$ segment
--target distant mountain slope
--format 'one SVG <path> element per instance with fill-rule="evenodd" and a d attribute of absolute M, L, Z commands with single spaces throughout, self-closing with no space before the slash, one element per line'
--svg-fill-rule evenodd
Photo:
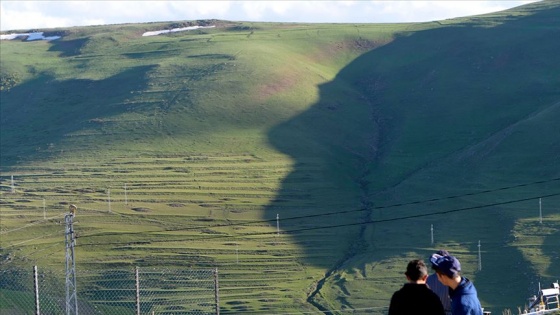
<path fill-rule="evenodd" d="M 539 281 L 557 280 L 559 269 L 560 212 L 553 205 L 560 201 L 560 40 L 560 1 L 544 1 L 492 14 L 419 24 L 323 24 L 247 23 L 214 20 L 86 27 L 50 31 L 64 37 L 52 42 L 1 41 L 0 158 L 7 213 L 4 230 L 29 223 L 29 218 L 17 213 L 33 198 L 43 198 L 47 188 L 32 186 L 55 183 L 50 199 L 61 204 L 73 199 L 82 201 L 90 212 L 81 220 L 85 244 L 105 237 L 113 244 L 133 244 L 134 254 L 124 255 L 120 245 L 86 252 L 96 260 L 78 262 L 87 267 L 100 269 L 129 264 L 176 264 L 181 267 L 212 264 L 230 272 L 228 280 L 250 286 L 251 279 L 235 278 L 250 269 L 273 295 L 270 299 L 259 286 L 240 298 L 230 286 L 224 312 L 286 310 L 384 309 L 392 292 L 404 282 L 402 271 L 407 262 L 444 246 L 461 259 L 465 274 L 476 282 L 483 304 L 496 310 L 520 305 Z M 108 223 L 97 218 L 106 205 L 105 190 L 128 182 L 143 190 L 134 200 L 143 207 L 123 206 Z M 29 181 L 30 187 L 11 201 L 7 176 L 14 172 Z M 217 27 L 143 38 L 144 32 L 194 25 Z M 247 266 L 221 262 L 232 258 L 227 246 L 241 242 Z M 218 233 L 236 240 L 211 239 L 194 249 L 190 237 Z M 35 245 L 15 236 L 4 240 L 2 255 L 10 256 L 16 244 Z M 544 223 L 538 223 L 536 206 L 540 196 L 547 196 Z M 478 270 L 478 240 L 483 244 L 483 270 Z M 275 233 L 278 225 L 284 231 L 280 242 L 266 238 Z M 276 271 L 283 277 L 291 276 L 282 282 L 273 277 Z M 282 263 L 289 263 L 289 271 L 281 270 Z M 202 226 L 201 231 L 192 232 L 192 226 Z"/>
<path fill-rule="evenodd" d="M 494 15 L 447 21 L 443 27 L 413 32 L 404 32 L 392 42 L 362 55 L 340 71 L 335 80 L 321 86 L 321 99 L 311 109 L 275 129 L 270 136 L 280 149 L 297 158 L 308 154 L 294 141 L 274 141 L 282 132 L 291 133 L 298 125 L 310 137 L 330 147 L 327 164 L 345 174 L 351 174 L 360 190 L 362 206 L 372 210 L 361 218 L 365 222 L 403 217 L 492 204 L 503 200 L 552 194 L 557 201 L 560 185 L 557 180 L 535 188 L 513 190 L 508 194 L 496 193 L 417 205 L 406 210 L 375 209 L 386 204 L 400 204 L 510 185 L 558 178 L 560 174 L 560 132 L 558 128 L 560 92 L 560 41 L 555 40 L 560 34 L 560 2 L 543 2 Z M 367 294 L 357 293 L 364 287 L 363 278 L 367 278 L 367 269 L 392 264 L 391 258 L 412 244 L 429 246 L 430 225 L 435 225 L 442 241 L 463 244 L 452 249 L 465 259 L 476 252 L 476 242 L 482 239 L 491 251 L 519 262 L 529 258 L 520 256 L 519 248 L 496 250 L 501 246 L 511 246 L 506 236 L 517 230 L 515 220 L 537 212 L 524 212 L 515 204 L 490 207 L 458 214 L 384 223 L 382 227 L 366 225 L 356 243 L 368 244 L 357 252 L 351 253 L 343 268 L 328 277 L 331 287 L 322 289 L 318 302 L 327 308 L 335 297 L 345 296 L 342 305 L 367 306 Z M 525 288 L 542 276 L 557 276 L 560 269 L 553 261 L 545 271 L 523 273 L 528 277 L 500 288 L 505 294 L 501 297 L 494 295 L 496 275 L 516 274 L 517 266 L 505 267 L 496 263 L 476 277 L 483 302 L 503 306 L 525 300 Z M 341 86 L 352 86 L 357 92 L 353 98 L 339 90 Z M 360 265 L 364 272 L 357 275 L 352 271 Z M 558 233 L 553 232 L 544 238 L 551 241 Z M 341 176 L 334 175 L 330 181 L 337 182 Z M 290 176 L 298 177 L 297 169 Z M 417 243 L 422 234 L 425 241 Z M 318 125 L 327 120 L 327 126 Z"/>

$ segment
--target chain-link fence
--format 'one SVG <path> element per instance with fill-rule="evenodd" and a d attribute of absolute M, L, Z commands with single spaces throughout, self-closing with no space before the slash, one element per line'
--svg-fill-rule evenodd
<path fill-rule="evenodd" d="M 212 315 L 219 314 L 218 275 L 217 269 L 209 270 L 193 270 L 137 268 L 96 272 L 82 271 L 76 274 L 77 285 L 75 292 L 67 292 L 65 281 L 65 272 L 46 272 L 36 268 L 31 270 L 13 269 L 0 270 L 0 314 L 20 315 L 58 315 L 65 314 L 98 315 L 102 314 L 119 315 Z M 77 302 L 77 307 L 67 307 L 67 302 L 72 299 L 73 293 L 77 298 L 71 303 Z"/>

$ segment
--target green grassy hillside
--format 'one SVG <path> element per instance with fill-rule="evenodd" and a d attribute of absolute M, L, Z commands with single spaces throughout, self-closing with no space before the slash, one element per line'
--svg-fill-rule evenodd
<path fill-rule="evenodd" d="M 76 228 L 80 236 L 76 250 L 77 270 L 99 270 L 137 266 L 185 268 L 219 267 L 222 314 L 321 311 L 383 313 L 392 293 L 406 281 L 402 275 L 408 259 L 425 258 L 435 249 L 446 248 L 461 259 L 465 275 L 474 281 L 484 306 L 494 311 L 522 306 L 527 296 L 560 276 L 560 213 L 557 205 L 560 200 L 560 54 L 560 2 L 544 1 L 493 14 L 420 24 L 305 24 L 204 21 L 82 27 L 50 31 L 65 35 L 60 40 L 49 42 L 1 41 L 1 50 L 1 240 L 2 270 L 36 265 L 56 271 L 64 268 L 63 216 L 70 202 L 79 206 Z M 216 27 L 149 37 L 140 36 L 145 32 L 183 26 L 189 23 Z M 482 257 L 482 270 L 478 270 L 479 240 Z M 539 219 L 539 196 L 542 202 L 542 224 Z"/>

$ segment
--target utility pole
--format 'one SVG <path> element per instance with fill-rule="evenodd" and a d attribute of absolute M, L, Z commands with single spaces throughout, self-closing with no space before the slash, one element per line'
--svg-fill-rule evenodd
<path fill-rule="evenodd" d="M 140 291 L 139 272 L 139 268 L 137 267 L 135 267 L 135 271 L 136 289 L 136 315 L 140 315 L 141 314 L 140 305 Z"/>
<path fill-rule="evenodd" d="M 218 269 L 217 267 L 214 271 L 214 281 L 215 299 L 215 313 L 216 315 L 220 315 L 219 300 L 219 290 L 218 273 Z"/>
<path fill-rule="evenodd" d="M 35 315 L 40 315 L 41 313 L 40 311 L 39 294 L 38 275 L 37 266 L 33 266 L 34 281 L 35 301 Z"/>
<path fill-rule="evenodd" d="M 434 233 L 433 233 L 434 231 L 433 224 L 431 224 L 431 245 L 435 244 L 434 243 Z"/>
<path fill-rule="evenodd" d="M 278 213 L 276 218 L 277 224 L 277 234 L 279 237 L 279 215 Z"/>
<path fill-rule="evenodd" d="M 481 271 L 482 270 L 481 253 L 481 244 L 479 239 L 478 244 L 478 271 Z"/>
<path fill-rule="evenodd" d="M 75 243 L 75 234 L 73 228 L 73 220 L 77 207 L 72 204 L 69 208 L 69 213 L 65 217 L 66 226 L 65 233 L 66 257 L 66 315 L 78 315 L 78 308 L 76 284 L 75 261 L 74 251 Z"/>
<path fill-rule="evenodd" d="M 127 185 L 125 182 L 124 187 L 125 201 L 125 205 L 126 205 L 128 204 L 127 199 Z"/>
<path fill-rule="evenodd" d="M 542 224 L 542 198 L 539 198 L 539 223 Z"/>

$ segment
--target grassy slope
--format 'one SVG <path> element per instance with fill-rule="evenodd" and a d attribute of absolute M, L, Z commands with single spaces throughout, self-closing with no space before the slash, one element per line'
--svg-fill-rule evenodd
<path fill-rule="evenodd" d="M 79 268 L 117 268 L 131 265 L 152 266 L 216 266 L 220 267 L 223 311 L 298 309 L 306 308 L 305 293 L 333 262 L 342 257 L 350 240 L 322 231 L 306 233 L 304 242 L 296 236 L 279 240 L 268 235 L 211 241 L 213 233 L 239 234 L 273 232 L 273 223 L 244 227 L 211 228 L 217 223 L 273 218 L 278 212 L 284 217 L 335 211 L 357 205 L 353 198 L 345 197 L 335 203 L 330 203 L 334 183 L 324 174 L 329 158 L 317 156 L 317 150 L 326 151 L 332 149 L 310 138 L 305 145 L 306 158 L 299 157 L 297 162 L 277 151 L 269 142 L 266 131 L 273 126 L 306 109 L 317 100 L 317 85 L 332 79 L 340 68 L 371 47 L 369 42 L 387 42 L 399 26 L 356 26 L 260 24 L 253 26 L 239 24 L 208 31 L 142 39 L 132 25 L 123 32 L 112 27 L 73 30 L 64 41 L 50 47 L 44 43 L 2 42 L 3 61 L 15 69 L 25 69 L 26 61 L 15 60 L 17 49 L 26 49 L 38 59 L 53 58 L 54 66 L 35 63 L 35 74 L 22 75 L 25 82 L 3 94 L 2 154 L 4 170 L 18 177 L 18 197 L 6 193 L 3 208 L 3 230 L 7 232 L 5 257 L 12 259 L 39 260 L 55 269 L 62 263 L 56 223 L 67 202 L 79 203 L 81 238 L 78 259 Z M 17 230 L 20 223 L 41 220 L 41 198 L 46 198 L 47 212 L 58 216 L 29 229 Z M 291 221 L 282 226 L 291 229 L 308 226 L 312 222 Z M 353 184 L 341 182 L 343 195 L 356 195 Z M 366 31 L 365 46 L 354 39 L 360 28 Z M 130 204 L 123 204 L 123 183 L 128 183 Z M 112 192 L 112 213 L 106 210 L 107 188 Z M 233 247 L 238 241 L 241 261 L 234 264 Z M 295 164 L 305 175 L 287 178 Z M 46 255 L 35 246 L 57 249 Z M 294 189 L 280 186 L 282 182 L 298 184 Z M 118 245 L 139 241 L 141 245 L 131 247 Z M 4 192 L 9 191 L 9 181 L 3 181 Z M 303 44 L 315 42 L 312 50 Z M 348 238 L 356 234 L 349 229 Z M 31 236 L 35 242 L 25 242 Z M 329 244 L 329 253 L 323 250 Z"/>
<path fill-rule="evenodd" d="M 78 265 L 107 268 L 130 265 L 217 265 L 225 275 L 222 303 L 225 312 L 310 308 L 304 294 L 312 293 L 317 281 L 321 290 L 313 295 L 314 304 L 327 308 L 386 306 L 391 293 L 401 284 L 401 272 L 408 258 L 427 255 L 435 247 L 448 247 L 462 259 L 468 277 L 474 278 L 485 304 L 499 309 L 521 303 L 539 275 L 544 282 L 558 277 L 557 254 L 558 214 L 546 216 L 547 230 L 535 224 L 535 212 L 528 212 L 526 203 L 390 223 L 292 233 L 279 244 L 269 236 L 239 237 L 242 265 L 233 263 L 232 241 L 205 239 L 205 230 L 184 230 L 193 225 L 231 235 L 275 231 L 274 223 L 247 227 L 211 228 L 217 222 L 237 222 L 360 209 L 343 215 L 286 221 L 281 227 L 286 230 L 391 218 L 558 192 L 558 183 L 380 211 L 375 206 L 429 199 L 558 177 L 558 134 L 554 132 L 558 114 L 557 42 L 549 40 L 558 34 L 557 6 L 536 14 L 520 10 L 488 17 L 419 25 L 314 25 L 226 23 L 215 29 L 148 38 L 138 37 L 146 28 L 159 29 L 163 24 L 115 26 L 73 29 L 64 41 L 49 43 L 2 42 L 2 71 L 19 72 L 23 83 L 2 94 L 2 175 L 21 174 L 19 196 L 3 195 L 3 232 L 39 219 L 40 198 L 46 198 L 50 208 L 60 214 L 64 202 L 78 203 L 84 214 L 80 222 L 84 237 L 80 244 L 100 243 L 79 254 Z M 38 260 L 32 243 L 17 244 L 43 232 L 52 235 L 41 242 L 56 245 L 56 225 L 52 224 L 6 234 L 3 255 L 27 256 Z M 483 272 L 476 272 L 476 241 L 481 240 L 485 251 Z M 107 186 L 112 190 L 114 214 L 105 212 Z M 122 183 L 129 183 L 131 204 L 123 205 Z M 149 244 L 132 246 L 102 245 L 106 243 L 121 244 L 149 239 Z M 429 244 L 429 224 L 436 226 L 436 245 Z M 59 256 L 48 256 L 53 269 L 62 265 Z M 252 286 L 261 281 L 270 289 L 263 291 Z M 500 256 L 517 263 L 504 267 Z M 9 191 L 9 181 L 3 176 L 3 192 Z M 512 277 L 523 264 L 523 277 Z M 513 283 L 504 289 L 500 277 Z M 265 272 L 270 269 L 281 270 L 276 276 Z M 248 281 L 242 292 L 235 288 Z"/>
<path fill-rule="evenodd" d="M 369 190 L 372 204 L 402 203 L 424 199 L 428 196 L 449 196 L 558 177 L 559 141 L 556 123 L 560 110 L 558 42 L 549 39 L 558 35 L 560 24 L 558 5 L 547 11 L 510 20 L 511 16 L 528 12 L 512 10 L 509 17 L 489 17 L 486 27 L 481 27 L 478 19 L 469 19 L 445 28 L 424 31 L 412 34 L 362 56 L 342 71 L 339 77 L 362 85 L 364 89 L 371 92 L 370 102 L 376 104 L 374 113 L 383 121 L 380 130 L 384 134 L 376 159 L 369 164 L 368 184 L 376 189 Z M 412 220 L 402 229 L 403 221 L 370 227 L 364 234 L 365 243 L 370 244 L 366 252 L 350 262 L 351 267 L 340 271 L 343 280 L 333 279 L 333 295 L 346 296 L 354 307 L 369 305 L 373 292 L 359 293 L 365 282 L 379 282 L 369 272 L 393 267 L 395 257 L 425 257 L 433 248 L 448 247 L 464 261 L 466 275 L 475 279 L 484 303 L 499 309 L 522 304 L 524 296 L 537 289 L 537 282 L 548 283 L 558 277 L 557 246 L 550 247 L 558 233 L 558 212 L 553 206 L 544 227 L 537 225 L 538 203 L 534 201 Z M 560 185 L 556 182 L 503 192 L 418 205 L 407 209 L 371 211 L 373 219 L 386 219 L 409 214 L 428 213 L 542 195 L 558 193 Z M 477 240 L 482 241 L 486 264 L 482 272 L 476 272 Z M 436 244 L 432 247 L 429 242 L 430 224 L 436 226 Z M 529 247 L 533 241 L 548 248 L 535 251 Z M 549 205 L 558 202 L 557 196 L 548 199 Z M 508 285 L 501 285 L 497 279 L 507 279 Z M 354 284 L 338 285 L 355 279 Z M 389 296 L 381 293 L 381 301 Z M 363 296 L 363 301 L 356 299 L 356 295 Z"/>

